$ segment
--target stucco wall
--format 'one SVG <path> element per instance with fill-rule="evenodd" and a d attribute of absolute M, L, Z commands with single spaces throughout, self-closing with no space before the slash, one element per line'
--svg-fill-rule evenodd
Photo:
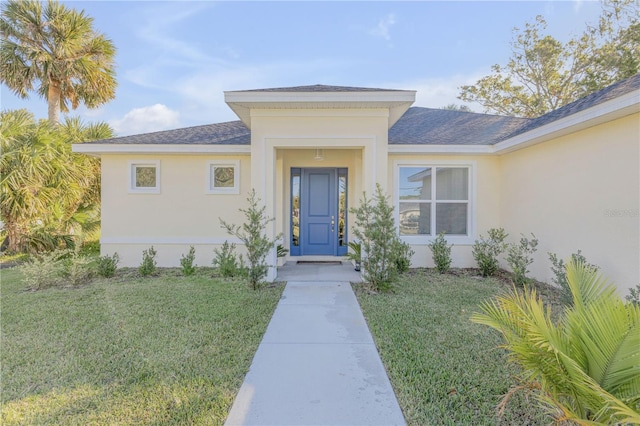
<path fill-rule="evenodd" d="M 117 251 L 121 259 L 120 266 L 138 266 L 142 258 L 142 251 L 153 245 L 158 252 L 158 264 L 162 266 L 178 266 L 181 254 L 187 252 L 190 244 L 196 247 L 196 262 L 200 265 L 209 266 L 213 258 L 213 248 L 227 240 L 233 241 L 220 226 L 219 218 L 234 222 L 238 216 L 238 209 L 246 206 L 246 197 L 251 183 L 250 156 L 177 155 L 102 155 L 102 222 L 101 249 L 104 255 Z M 207 162 L 215 160 L 240 160 L 240 194 L 206 194 Z M 143 161 L 158 160 L 160 164 L 160 194 L 129 193 L 129 161 Z"/>
<path fill-rule="evenodd" d="M 534 233 L 539 240 L 539 247 L 530 273 L 540 280 L 551 282 L 552 275 L 547 252 L 557 253 L 559 257 L 565 258 L 580 249 L 589 261 L 599 266 L 602 272 L 614 282 L 623 294 L 640 282 L 640 219 L 638 213 L 640 205 L 640 114 L 636 114 L 501 156 L 502 174 L 500 181 L 502 226 L 510 233 L 510 241 L 518 240 L 521 233 Z"/>
<path fill-rule="evenodd" d="M 474 267 L 475 263 L 471 251 L 473 243 L 480 233 L 485 233 L 488 229 L 499 226 L 501 222 L 501 196 L 498 188 L 500 181 L 500 159 L 495 156 L 482 155 L 436 155 L 432 154 L 410 155 L 390 154 L 388 162 L 389 174 L 388 186 L 390 195 L 397 208 L 397 186 L 394 182 L 397 177 L 396 168 L 401 165 L 420 166 L 448 166 L 453 167 L 457 165 L 470 166 L 471 177 L 470 196 L 470 204 L 471 226 L 468 237 L 454 237 L 450 240 L 454 245 L 452 249 L 453 267 Z M 412 267 L 433 267 L 432 253 L 428 246 L 433 238 L 426 237 L 402 237 L 414 248 L 415 254 L 412 259 Z"/>

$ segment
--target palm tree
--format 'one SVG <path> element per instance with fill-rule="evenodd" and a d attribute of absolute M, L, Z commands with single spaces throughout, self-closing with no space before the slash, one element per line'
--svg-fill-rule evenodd
<path fill-rule="evenodd" d="M 95 108 L 114 98 L 116 85 L 114 66 L 115 47 L 111 41 L 93 29 L 93 18 L 51 0 L 45 4 L 35 0 L 8 0 L 0 8 L 0 81 L 8 86 L 18 97 L 27 98 L 30 92 L 35 91 L 48 102 L 48 118 L 51 123 L 59 123 L 59 114 L 77 108 L 81 102 L 90 108 Z"/>
<path fill-rule="evenodd" d="M 99 218 L 99 199 L 100 167 L 99 160 L 71 152 L 71 143 L 111 137 L 113 133 L 106 124 L 83 125 L 78 119 L 67 119 L 61 126 L 54 126 L 45 121 L 36 122 L 32 114 L 24 110 L 0 112 L 0 215 L 4 223 L 9 243 L 8 250 L 13 252 L 27 250 L 30 242 L 34 242 L 37 248 L 51 248 L 60 237 L 72 234 L 77 235 L 93 227 Z"/>
<path fill-rule="evenodd" d="M 615 288 L 603 279 L 597 271 L 581 262 L 571 260 L 567 265 L 567 278 L 573 298 L 573 306 L 566 307 L 557 322 L 552 321 L 550 311 L 537 296 L 535 290 L 525 290 L 523 295 L 514 288 L 511 292 L 481 306 L 483 312 L 472 315 L 472 321 L 487 325 L 500 331 L 506 340 L 504 347 L 510 352 L 511 359 L 523 368 L 524 388 L 537 389 L 539 401 L 552 413 L 557 422 L 586 425 L 605 424 L 640 424 L 640 307 L 630 303 L 624 303 L 616 294 Z M 508 401 L 509 393 L 503 402 Z"/>

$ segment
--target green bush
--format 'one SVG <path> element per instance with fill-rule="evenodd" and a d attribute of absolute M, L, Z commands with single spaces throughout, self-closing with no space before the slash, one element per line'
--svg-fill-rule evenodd
<path fill-rule="evenodd" d="M 629 294 L 625 296 L 625 299 L 629 302 L 634 304 L 638 306 L 640 306 L 640 284 L 639 284 L 634 288 L 630 288 L 629 290 Z"/>
<path fill-rule="evenodd" d="M 571 306 L 573 302 L 573 296 L 567 280 L 566 267 L 565 262 L 561 259 L 559 259 L 555 253 L 548 252 L 549 258 L 552 264 L 551 269 L 554 275 L 552 281 L 556 284 L 560 291 L 560 302 L 566 306 Z M 586 258 L 581 254 L 581 250 L 578 250 L 577 253 L 572 253 L 570 259 L 571 262 L 584 264 L 582 265 L 595 272 L 600 268 L 587 262 Z"/>
<path fill-rule="evenodd" d="M 398 267 L 408 267 L 410 249 L 401 242 L 396 231 L 393 215 L 394 209 L 378 183 L 374 199 L 369 199 L 365 192 L 358 207 L 350 210 L 356 217 L 353 235 L 360 241 L 362 258 L 361 263 L 364 270 L 363 277 L 375 291 L 390 291 L 399 273 Z"/>
<path fill-rule="evenodd" d="M 180 261 L 182 274 L 185 276 L 190 276 L 194 274 L 196 270 L 196 266 L 194 265 L 195 255 L 195 248 L 191 245 L 189 251 L 186 255 L 182 254 Z"/>
<path fill-rule="evenodd" d="M 270 222 L 274 221 L 274 218 L 270 218 L 265 214 L 266 206 L 260 206 L 260 200 L 257 196 L 253 188 L 248 198 L 249 208 L 240 210 L 245 216 L 246 222 L 242 225 L 234 225 L 226 222 L 220 218 L 220 222 L 223 228 L 225 228 L 229 235 L 233 236 L 239 239 L 244 243 L 247 253 L 247 272 L 250 283 L 254 290 L 258 289 L 259 285 L 266 276 L 268 272 L 269 266 L 266 262 L 266 258 L 269 253 L 275 246 L 277 241 L 281 236 L 277 235 L 275 239 L 271 239 L 266 236 L 264 232 Z"/>
<path fill-rule="evenodd" d="M 398 273 L 402 274 L 408 272 L 411 265 L 411 258 L 415 253 L 408 243 L 402 241 L 398 238 L 394 243 L 394 250 L 393 255 Z"/>
<path fill-rule="evenodd" d="M 119 262 L 119 256 L 116 251 L 112 256 L 105 255 L 98 258 L 97 263 L 97 273 L 101 276 L 107 278 L 114 276 L 117 266 Z"/>
<path fill-rule="evenodd" d="M 237 276 L 241 271 L 241 258 L 239 258 L 235 252 L 236 245 L 227 241 L 225 241 L 220 249 L 214 249 L 214 253 L 213 266 L 218 269 L 219 272 L 222 277 L 229 278 Z"/>
<path fill-rule="evenodd" d="M 64 284 L 64 271 L 63 258 L 68 255 L 68 250 L 57 250 L 52 252 L 40 254 L 32 255 L 29 260 L 21 265 L 20 268 L 23 275 L 23 283 L 31 290 L 38 290 L 58 286 Z"/>
<path fill-rule="evenodd" d="M 526 274 L 529 272 L 528 267 L 533 261 L 532 255 L 536 252 L 538 243 L 538 241 L 532 233 L 532 237 L 531 241 L 522 235 L 518 244 L 510 244 L 508 247 L 506 259 L 513 273 L 513 278 L 514 284 L 523 287 L 528 281 Z"/>
<path fill-rule="evenodd" d="M 91 278 L 93 271 L 90 265 L 92 260 L 88 256 L 81 254 L 77 251 L 74 251 L 63 260 L 63 273 L 70 283 L 75 286 L 85 283 Z"/>
<path fill-rule="evenodd" d="M 138 269 L 140 275 L 144 277 L 151 275 L 156 271 L 157 264 L 155 258 L 157 253 L 153 246 L 148 249 L 143 251 L 143 258 L 141 264 Z"/>
<path fill-rule="evenodd" d="M 428 245 L 432 252 L 433 261 L 438 272 L 442 274 L 447 273 L 449 270 L 452 262 L 451 253 L 451 249 L 453 246 L 453 244 L 448 246 L 445 238 L 445 233 L 443 230 L 438 236 L 432 243 Z"/>
<path fill-rule="evenodd" d="M 498 256 L 504 252 L 507 246 L 504 241 L 508 235 L 503 228 L 493 228 L 488 231 L 488 238 L 485 239 L 481 234 L 480 240 L 476 240 L 473 247 L 472 252 L 474 258 L 483 277 L 493 276 L 499 267 Z"/>

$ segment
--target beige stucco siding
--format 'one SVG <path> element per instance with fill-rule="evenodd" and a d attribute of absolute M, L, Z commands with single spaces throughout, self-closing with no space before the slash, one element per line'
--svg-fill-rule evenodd
<path fill-rule="evenodd" d="M 499 226 L 501 222 L 501 200 L 499 188 L 501 171 L 499 158 L 495 156 L 482 155 L 448 155 L 418 154 L 408 155 L 390 154 L 388 160 L 389 178 L 388 183 L 389 193 L 394 204 L 398 209 L 397 178 L 397 167 L 402 166 L 443 166 L 447 167 L 464 166 L 470 167 L 471 185 L 469 189 L 470 201 L 470 224 L 469 235 L 465 238 L 460 237 L 452 239 L 454 246 L 452 250 L 453 266 L 458 267 L 474 267 L 475 263 L 472 256 L 472 246 L 479 233 L 485 233 L 488 229 Z M 432 254 L 428 246 L 432 239 L 427 237 L 402 237 L 411 245 L 415 252 L 412 261 L 412 267 L 433 267 Z M 396 212 L 396 222 L 398 219 Z"/>
<path fill-rule="evenodd" d="M 640 204 L 640 120 L 639 113 L 504 155 L 500 158 L 502 166 L 502 176 L 500 181 L 502 226 L 509 232 L 511 241 L 516 241 L 521 233 L 527 234 L 534 233 L 539 240 L 538 252 L 530 269 L 533 276 L 549 283 L 552 277 L 547 252 L 552 251 L 564 258 L 579 250 L 619 287 L 621 295 L 640 282 L 640 219 L 638 215 Z"/>
<path fill-rule="evenodd" d="M 250 156 L 180 155 L 147 155 L 102 155 L 102 251 L 109 254 L 117 251 L 121 258 L 121 266 L 138 266 L 142 257 L 142 250 L 154 246 L 158 252 L 158 264 L 164 266 L 178 266 L 180 257 L 192 245 L 196 246 L 197 264 L 209 266 L 213 257 L 213 248 L 227 239 L 231 239 L 220 226 L 219 217 L 234 222 L 238 216 L 238 209 L 246 206 L 246 197 L 251 183 Z M 207 194 L 208 169 L 207 165 L 209 161 L 240 161 L 240 194 Z M 129 179 L 130 162 L 142 162 L 159 160 L 160 170 L 160 193 L 131 193 Z"/>

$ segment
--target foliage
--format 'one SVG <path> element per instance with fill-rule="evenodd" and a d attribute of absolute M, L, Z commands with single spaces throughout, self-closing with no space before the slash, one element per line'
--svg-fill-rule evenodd
<path fill-rule="evenodd" d="M 625 296 L 625 299 L 630 303 L 632 303 L 638 306 L 640 306 L 640 284 L 639 284 L 634 288 L 630 288 L 629 290 L 629 294 Z"/>
<path fill-rule="evenodd" d="M 89 108 L 96 108 L 114 98 L 116 86 L 114 57 L 116 50 L 112 42 L 93 28 L 93 18 L 55 1 L 42 2 L 34 0 L 7 0 L 0 9 L 0 81 L 20 97 L 28 98 L 29 92 L 36 91 L 40 97 L 48 101 L 50 123 L 58 123 L 60 113 L 75 109 L 82 103 Z"/>
<path fill-rule="evenodd" d="M 281 244 L 278 244 L 276 248 L 276 251 L 277 257 L 282 258 L 280 257 L 285 257 L 289 251 Z"/>
<path fill-rule="evenodd" d="M 411 264 L 411 259 L 415 252 L 408 243 L 404 242 L 398 238 L 394 241 L 393 248 L 393 256 L 395 260 L 395 265 L 398 273 L 403 274 L 409 271 Z"/>
<path fill-rule="evenodd" d="M 31 290 L 40 290 L 58 286 L 64 283 L 63 276 L 64 272 L 63 257 L 68 255 L 68 251 L 64 250 L 59 250 L 51 252 L 36 255 L 32 255 L 27 262 L 23 263 L 20 267 L 23 277 L 23 283 Z"/>
<path fill-rule="evenodd" d="M 512 55 L 506 65 L 493 65 L 491 74 L 478 80 L 475 85 L 462 85 L 459 100 L 480 103 L 486 112 L 514 116 L 534 118 L 559 108 L 589 94 L 640 72 L 640 27 L 638 3 L 633 0 L 611 0 L 603 3 L 603 12 L 597 26 L 587 26 L 583 33 L 564 43 L 545 33 L 547 28 L 546 20 L 539 15 L 534 23 L 526 23 L 524 29 L 515 28 L 512 43 Z"/>
<path fill-rule="evenodd" d="M 551 269 L 554 274 L 553 283 L 560 289 L 560 300 L 564 305 L 571 306 L 573 302 L 573 298 L 570 287 L 567 280 L 566 266 L 564 261 L 560 259 L 553 253 L 547 253 L 552 264 Z M 586 258 L 581 254 L 581 250 L 578 250 L 577 253 L 571 253 L 570 261 L 576 263 L 582 263 L 586 267 L 594 271 L 598 271 L 598 267 L 587 262 Z"/>
<path fill-rule="evenodd" d="M 591 268 L 572 259 L 567 266 L 567 280 L 573 296 L 573 306 L 566 306 L 557 324 L 552 321 L 548 307 L 537 295 L 535 290 L 525 289 L 523 294 L 514 288 L 511 292 L 481 306 L 481 312 L 471 316 L 474 322 L 487 325 L 501 332 L 506 342 L 504 346 L 510 352 L 512 360 L 523 368 L 522 379 L 526 388 L 536 389 L 539 402 L 560 422 L 570 422 L 580 424 L 636 424 L 640 423 L 640 337 L 640 307 L 624 303 L 616 294 L 616 289 Z"/>
<path fill-rule="evenodd" d="M 493 228 L 488 231 L 488 238 L 486 239 L 480 234 L 480 240 L 476 240 L 472 250 L 473 256 L 480 270 L 481 274 L 485 277 L 494 275 L 498 268 L 499 267 L 498 256 L 506 250 L 507 246 L 504 241 L 508 235 L 503 228 Z"/>
<path fill-rule="evenodd" d="M 472 112 L 472 110 L 466 105 L 459 105 L 454 103 L 450 103 L 440 109 L 447 110 L 457 111 L 466 112 Z"/>
<path fill-rule="evenodd" d="M 119 256 L 117 252 L 114 252 L 111 256 L 107 255 L 99 257 L 97 261 L 97 273 L 101 276 L 107 278 L 114 276 L 119 262 Z"/>
<path fill-rule="evenodd" d="M 143 256 L 141 264 L 138 269 L 139 274 L 143 277 L 151 275 L 156 271 L 157 263 L 155 259 L 157 253 L 153 246 L 148 249 L 143 251 Z"/>
<path fill-rule="evenodd" d="M 0 354 L 2 369 L 2 391 L 0 395 L 0 422 L 3 426 L 42 425 L 223 425 L 285 286 L 271 286 L 258 293 L 211 277 L 210 271 L 200 267 L 191 277 L 176 276 L 175 271 L 165 270 L 156 277 L 140 279 L 135 271 L 119 274 L 117 280 L 96 278 L 91 285 L 64 291 L 52 289 L 25 293 L 18 268 L 2 269 L 2 296 L 0 300 L 2 316 L 2 347 Z"/>
<path fill-rule="evenodd" d="M 76 286 L 86 282 L 93 274 L 93 270 L 91 266 L 92 258 L 82 254 L 77 250 L 76 250 L 69 253 L 63 261 L 63 272 L 68 281 L 74 286 Z"/>
<path fill-rule="evenodd" d="M 213 266 L 217 268 L 221 276 L 227 278 L 237 276 L 241 270 L 242 261 L 237 255 L 235 251 L 236 245 L 227 241 L 225 241 L 220 249 L 215 248 L 214 253 Z"/>
<path fill-rule="evenodd" d="M 196 266 L 194 265 L 195 255 L 195 248 L 191 245 L 189 251 L 186 255 L 183 254 L 180 259 L 181 271 L 184 276 L 191 276 L 196 270 Z"/>
<path fill-rule="evenodd" d="M 36 122 L 32 114 L 24 110 L 0 112 L 0 214 L 7 230 L 9 252 L 50 250 L 63 246 L 70 248 L 74 246 L 73 238 L 95 230 L 99 223 L 100 179 L 100 160 L 88 156 L 76 154 L 71 151 L 71 143 L 112 137 L 112 130 L 104 123 L 85 125 L 77 119 L 67 119 L 62 125 L 54 126 L 45 121 Z"/>
<path fill-rule="evenodd" d="M 400 256 L 409 254 L 402 246 L 396 231 L 393 216 L 393 206 L 389 203 L 388 198 L 383 192 L 381 187 L 378 183 L 373 200 L 367 196 L 365 191 L 358 207 L 350 209 L 356 219 L 353 234 L 360 242 L 362 255 L 361 263 L 364 270 L 363 275 L 365 279 L 375 291 L 390 291 L 398 275 L 398 262 L 403 262 Z"/>
<path fill-rule="evenodd" d="M 264 233 L 268 226 L 274 219 L 267 216 L 265 212 L 266 206 L 260 206 L 261 201 L 256 195 L 255 189 L 252 190 L 247 200 L 249 205 L 248 209 L 239 209 L 245 216 L 246 222 L 242 225 L 236 225 L 228 223 L 220 218 L 221 226 L 226 229 L 227 233 L 241 240 L 244 244 L 247 252 L 248 273 L 250 284 L 255 291 L 261 282 L 267 275 L 269 266 L 266 262 L 266 258 L 269 253 L 274 247 L 279 235 L 275 239 L 271 239 Z"/>
<path fill-rule="evenodd" d="M 526 274 L 529 272 L 527 268 L 533 261 L 532 255 L 536 252 L 538 243 L 538 241 L 532 233 L 532 239 L 530 240 L 522 235 L 519 243 L 510 244 L 508 246 L 506 259 L 513 273 L 513 278 L 515 285 L 523 287 L 528 281 Z"/>
<path fill-rule="evenodd" d="M 432 252 L 433 259 L 435 266 L 439 273 L 443 274 L 448 272 L 450 268 L 452 262 L 451 253 L 451 249 L 454 244 L 448 245 L 445 238 L 445 233 L 443 230 L 437 237 L 433 242 L 428 245 Z"/>
<path fill-rule="evenodd" d="M 347 254 L 346 257 L 350 260 L 351 260 L 355 262 L 360 262 L 361 260 L 362 253 L 361 252 L 361 243 L 357 241 L 351 241 L 347 243 L 350 250 Z"/>

